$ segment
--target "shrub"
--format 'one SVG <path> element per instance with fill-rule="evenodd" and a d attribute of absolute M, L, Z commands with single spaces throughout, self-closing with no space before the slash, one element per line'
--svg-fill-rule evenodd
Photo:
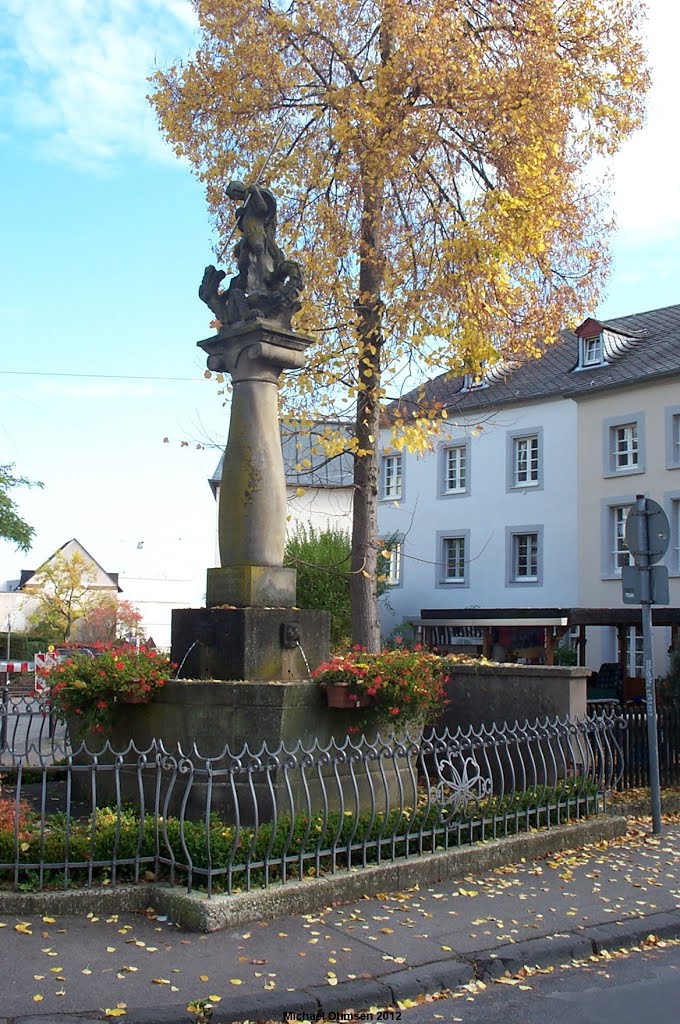
<path fill-rule="evenodd" d="M 680 707 L 680 646 L 675 646 L 670 653 L 670 664 L 668 674 L 664 677 L 660 678 L 658 682 L 659 694 L 665 705 L 672 707 Z"/>
<path fill-rule="evenodd" d="M 297 569 L 297 605 L 302 608 L 329 611 L 331 615 L 331 644 L 335 648 L 348 639 L 351 630 L 350 595 L 349 589 L 351 546 L 349 533 L 336 527 L 318 531 L 313 527 L 300 524 L 287 542 L 285 564 Z"/>

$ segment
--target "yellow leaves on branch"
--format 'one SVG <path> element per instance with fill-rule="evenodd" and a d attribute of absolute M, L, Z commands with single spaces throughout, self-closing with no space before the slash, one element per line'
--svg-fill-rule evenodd
<path fill-rule="evenodd" d="M 513 0 L 483 6 L 467 0 L 380 0 L 313 0 L 283 9 L 264 0 L 194 0 L 203 34 L 194 60 L 154 74 L 151 100 L 167 138 L 203 180 L 225 254 L 232 248 L 233 208 L 224 198 L 231 177 L 259 178 L 279 196 L 279 233 L 284 251 L 302 260 L 308 283 L 297 325 L 317 338 L 306 373 L 288 375 L 283 394 L 292 402 L 295 390 L 306 405 L 321 391 L 380 396 L 384 378 L 408 374 L 412 355 L 420 372 L 451 370 L 504 356 L 532 355 L 561 328 L 592 308 L 606 268 L 606 224 L 597 200 L 580 175 L 594 151 L 614 152 L 640 122 L 648 80 L 637 0 Z"/>

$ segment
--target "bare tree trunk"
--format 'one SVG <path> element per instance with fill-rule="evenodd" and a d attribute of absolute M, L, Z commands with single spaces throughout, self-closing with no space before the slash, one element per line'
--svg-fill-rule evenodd
<path fill-rule="evenodd" d="M 354 496 L 352 532 L 352 548 L 350 589 L 352 640 L 367 650 L 377 652 L 380 648 L 380 628 L 377 598 L 377 577 L 376 573 L 377 547 L 376 543 L 378 458 L 377 453 L 378 431 L 378 409 L 374 394 L 362 393 L 358 404 L 356 430 L 359 451 L 363 453 L 355 457 L 354 470 Z"/>
<path fill-rule="evenodd" d="M 383 183 L 370 178 L 364 180 L 364 209 L 360 256 L 359 287 L 360 297 L 356 304 L 360 341 L 358 373 L 360 387 L 357 405 L 356 428 L 357 453 L 355 457 L 350 591 L 352 636 L 353 642 L 372 652 L 380 651 L 380 627 L 377 598 L 377 523 L 379 398 L 382 338 L 381 327 L 382 317 L 381 288 L 384 274 L 381 242 Z"/>
<path fill-rule="evenodd" d="M 357 405 L 356 432 L 357 449 L 354 466 L 354 494 L 350 591 L 352 640 L 370 652 L 380 652 L 380 628 L 377 591 L 377 538 L 379 407 L 381 395 L 381 354 L 383 342 L 382 327 L 383 304 L 381 294 L 385 270 L 383 219 L 385 187 L 382 168 L 373 154 L 368 153 L 362 171 L 363 216 L 361 226 L 359 256 L 359 294 L 356 304 L 359 340 L 358 377 L 359 388 Z M 380 32 L 381 64 L 388 65 L 391 56 L 392 38 L 389 14 L 385 14 Z"/>

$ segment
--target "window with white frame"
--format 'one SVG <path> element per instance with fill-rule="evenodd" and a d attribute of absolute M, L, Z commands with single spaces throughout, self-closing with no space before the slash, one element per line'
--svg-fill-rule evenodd
<path fill-rule="evenodd" d="M 511 581 L 516 583 L 525 582 L 538 582 L 539 576 L 539 532 L 527 532 L 525 533 L 513 533 L 511 541 L 511 571 L 510 575 Z"/>
<path fill-rule="evenodd" d="M 645 417 L 643 411 L 632 415 L 606 419 L 603 424 L 603 476 L 610 477 L 643 473 L 645 469 L 644 462 Z"/>
<path fill-rule="evenodd" d="M 626 674 L 630 676 L 640 678 L 644 677 L 644 657 L 643 634 L 642 629 L 637 626 L 631 626 L 626 629 Z M 622 650 L 621 652 L 619 643 L 618 659 L 621 663 Z"/>
<path fill-rule="evenodd" d="M 601 365 L 603 362 L 603 339 L 601 334 L 580 339 L 580 361 L 582 366 L 590 366 Z"/>
<path fill-rule="evenodd" d="M 633 422 L 611 428 L 611 436 L 613 463 L 615 470 L 629 470 L 638 466 L 639 462 L 639 452 L 637 423 Z"/>
<path fill-rule="evenodd" d="M 525 436 L 513 437 L 513 487 L 527 487 L 539 485 L 539 441 L 537 433 Z"/>
<path fill-rule="evenodd" d="M 666 408 L 666 469 L 680 469 L 680 406 Z"/>
<path fill-rule="evenodd" d="M 402 545 L 401 541 L 395 540 L 389 546 L 383 549 L 385 565 L 381 567 L 385 577 L 385 581 L 388 586 L 399 586 L 402 581 Z"/>
<path fill-rule="evenodd" d="M 680 493 L 671 497 L 670 506 L 670 546 L 668 566 L 671 573 L 680 575 Z"/>
<path fill-rule="evenodd" d="M 461 493 L 467 490 L 467 445 L 462 444 L 446 447 L 443 452 L 443 491 L 447 494 Z"/>
<path fill-rule="evenodd" d="M 442 537 L 442 582 L 449 584 L 455 584 L 464 583 L 466 579 L 466 540 L 465 536 Z"/>
<path fill-rule="evenodd" d="M 610 505 L 610 535 L 612 540 L 611 557 L 611 570 L 616 575 L 621 575 L 621 568 L 632 564 L 631 555 L 625 539 L 625 524 L 632 505 Z"/>
<path fill-rule="evenodd" d="M 381 492 L 382 498 L 387 499 L 396 500 L 402 498 L 402 458 L 401 454 L 392 454 L 383 456 L 381 462 L 381 477 L 382 485 Z"/>

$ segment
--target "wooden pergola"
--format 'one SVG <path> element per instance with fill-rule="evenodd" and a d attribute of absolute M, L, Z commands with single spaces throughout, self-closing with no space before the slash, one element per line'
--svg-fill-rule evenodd
<path fill-rule="evenodd" d="M 619 640 L 620 661 L 625 672 L 628 653 L 628 629 L 632 626 L 642 627 L 641 610 L 637 605 L 613 608 L 493 608 L 421 609 L 421 619 L 413 624 L 422 630 L 422 641 L 425 646 L 455 646 L 455 637 L 463 631 L 481 630 L 482 655 L 490 659 L 492 650 L 492 630 L 507 627 L 533 627 L 543 630 L 545 665 L 554 665 L 554 649 L 568 630 L 578 627 L 578 664 L 585 665 L 586 626 L 612 626 L 616 628 Z M 680 641 L 680 608 L 657 605 L 652 607 L 652 626 L 670 627 L 673 647 Z M 441 639 L 448 634 L 453 642 L 448 644 Z"/>

